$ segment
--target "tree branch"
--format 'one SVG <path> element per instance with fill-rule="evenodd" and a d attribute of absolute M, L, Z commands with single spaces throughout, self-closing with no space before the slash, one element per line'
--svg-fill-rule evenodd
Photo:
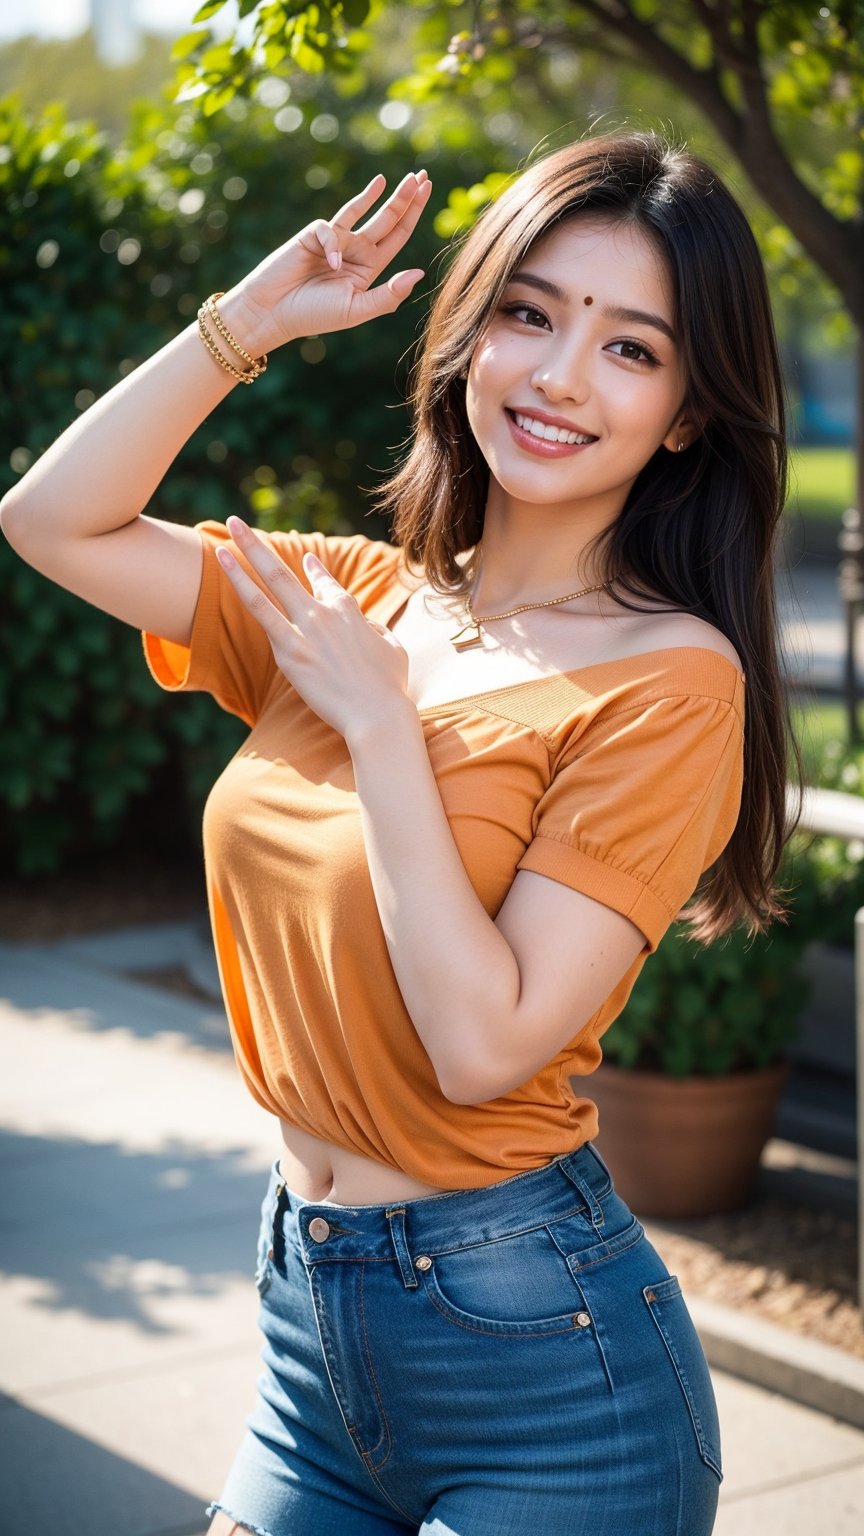
<path fill-rule="evenodd" d="M 731 142 L 736 132 L 738 117 L 723 95 L 715 64 L 706 70 L 698 69 L 661 37 L 655 29 L 638 19 L 624 0 L 578 0 L 578 8 L 593 16 L 602 26 L 619 30 L 647 60 L 700 106 L 727 142 Z"/>
<path fill-rule="evenodd" d="M 686 94 L 711 122 L 740 163 L 755 189 L 792 231 L 804 249 L 844 295 L 857 324 L 864 327 L 864 298 L 860 277 L 864 231 L 859 227 L 836 218 L 800 179 L 775 134 L 765 90 L 758 39 L 759 0 L 743 0 L 744 34 L 733 67 L 744 97 L 744 110 L 739 112 L 729 104 L 721 90 L 716 65 L 709 71 L 698 70 L 631 10 L 631 0 L 577 0 L 574 9 L 590 14 L 599 24 L 624 36 L 658 71 Z M 703 0 L 690 0 L 702 13 Z"/>

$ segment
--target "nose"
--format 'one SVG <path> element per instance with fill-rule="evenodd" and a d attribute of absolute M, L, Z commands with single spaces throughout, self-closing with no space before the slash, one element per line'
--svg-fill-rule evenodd
<path fill-rule="evenodd" d="M 538 362 L 532 374 L 531 385 L 545 395 L 548 400 L 558 402 L 566 399 L 578 403 L 584 403 L 590 396 L 591 389 L 588 363 L 583 349 L 575 340 L 568 346 L 562 344 L 560 338 L 556 337 L 555 342 Z"/>

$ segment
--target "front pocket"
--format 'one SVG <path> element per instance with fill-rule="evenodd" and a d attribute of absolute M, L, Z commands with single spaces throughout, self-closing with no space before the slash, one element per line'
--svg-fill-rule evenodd
<path fill-rule="evenodd" d="M 686 1305 L 677 1276 L 673 1275 L 655 1284 L 643 1288 L 643 1296 L 661 1336 L 687 1404 L 701 1457 L 721 1482 L 723 1478 L 721 1455 L 719 1419 L 712 1382 L 702 1346 Z"/>
<path fill-rule="evenodd" d="M 434 1256 L 428 1269 L 420 1271 L 429 1298 L 438 1311 L 462 1327 L 476 1331 L 517 1336 L 587 1331 L 591 1323 L 582 1292 L 565 1259 L 544 1226 L 532 1230 Z"/>

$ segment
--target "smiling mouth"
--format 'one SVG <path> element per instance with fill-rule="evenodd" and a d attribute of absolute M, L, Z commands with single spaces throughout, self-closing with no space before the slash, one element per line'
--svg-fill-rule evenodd
<path fill-rule="evenodd" d="M 541 444 L 558 447 L 586 447 L 598 440 L 595 436 L 583 434 L 544 422 L 527 414 L 506 408 L 505 413 L 520 435 L 524 435 Z"/>

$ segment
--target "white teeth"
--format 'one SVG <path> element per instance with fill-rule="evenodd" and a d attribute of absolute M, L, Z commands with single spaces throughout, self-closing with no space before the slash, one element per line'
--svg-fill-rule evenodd
<path fill-rule="evenodd" d="M 520 428 L 527 431 L 536 437 L 549 441 L 557 441 L 566 443 L 570 445 L 590 443 L 596 439 L 589 436 L 583 435 L 545 423 L 520 413 L 513 412 L 515 419 Z"/>

